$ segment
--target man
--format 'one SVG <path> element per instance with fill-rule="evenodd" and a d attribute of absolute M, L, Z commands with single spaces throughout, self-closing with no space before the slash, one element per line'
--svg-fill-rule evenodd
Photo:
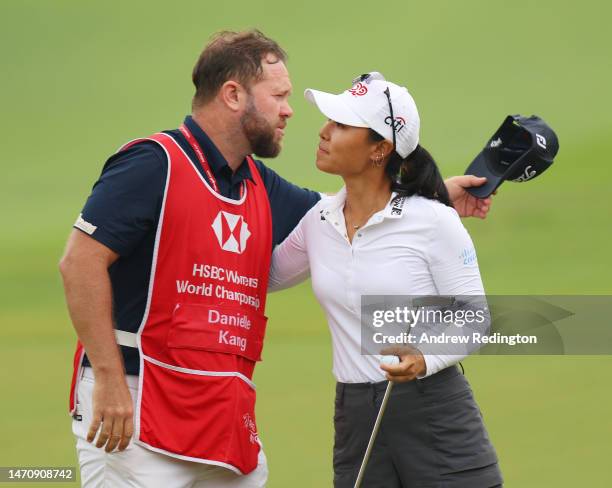
<path fill-rule="evenodd" d="M 129 143 L 108 160 L 75 226 L 60 265 L 70 315 L 78 337 L 70 407 L 84 486 L 163 486 L 246 487 L 265 486 L 268 468 L 255 427 L 253 369 L 260 357 L 266 322 L 264 311 L 271 249 L 283 240 L 320 197 L 318 193 L 296 187 L 250 156 L 277 157 L 287 122 L 293 112 L 287 101 L 292 89 L 285 63 L 286 55 L 277 43 L 257 31 L 237 33 L 223 32 L 215 36 L 201 54 L 192 73 L 196 92 L 191 111 L 181 128 Z M 462 187 L 482 184 L 485 180 L 459 176 L 446 183 L 462 216 L 486 216 L 491 201 L 471 198 Z"/>

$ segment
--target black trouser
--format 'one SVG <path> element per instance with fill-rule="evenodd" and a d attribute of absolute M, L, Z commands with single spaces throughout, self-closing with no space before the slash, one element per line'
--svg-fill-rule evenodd
<path fill-rule="evenodd" d="M 362 483 L 362 488 L 490 488 L 501 484 L 502 480 L 495 451 L 489 440 L 481 415 L 469 385 L 464 376 L 453 366 L 425 379 L 394 385 Z M 387 383 L 382 383 L 337 384 L 335 409 L 334 484 L 335 488 L 352 488 L 358 472 Z"/>

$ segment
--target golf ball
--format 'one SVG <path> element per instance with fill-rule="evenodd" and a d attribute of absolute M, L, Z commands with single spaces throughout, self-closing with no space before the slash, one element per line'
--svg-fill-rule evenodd
<path fill-rule="evenodd" d="M 398 356 L 392 355 L 388 355 L 390 356 L 382 356 L 380 360 L 380 364 L 395 365 L 400 363 Z"/>

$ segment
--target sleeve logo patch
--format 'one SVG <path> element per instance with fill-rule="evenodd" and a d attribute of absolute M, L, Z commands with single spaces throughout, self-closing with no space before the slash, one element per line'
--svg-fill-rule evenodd
<path fill-rule="evenodd" d="M 477 262 L 476 252 L 474 248 L 464 248 L 459 257 L 462 259 L 464 265 L 471 265 Z"/>
<path fill-rule="evenodd" d="M 81 230 L 89 235 L 92 235 L 96 230 L 97 228 L 98 227 L 88 222 L 83 219 L 82 214 L 79 214 L 79 216 L 73 226 Z"/>

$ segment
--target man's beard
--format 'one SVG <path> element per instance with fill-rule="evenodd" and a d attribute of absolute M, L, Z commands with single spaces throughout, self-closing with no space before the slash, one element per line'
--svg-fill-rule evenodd
<path fill-rule="evenodd" d="M 268 122 L 265 118 L 259 115 L 253 101 L 249 100 L 247 104 L 247 108 L 241 119 L 241 124 L 243 131 L 251 147 L 252 152 L 259 157 L 268 158 L 274 158 L 280 153 L 281 147 L 281 143 L 274 140 L 275 130 Z"/>

